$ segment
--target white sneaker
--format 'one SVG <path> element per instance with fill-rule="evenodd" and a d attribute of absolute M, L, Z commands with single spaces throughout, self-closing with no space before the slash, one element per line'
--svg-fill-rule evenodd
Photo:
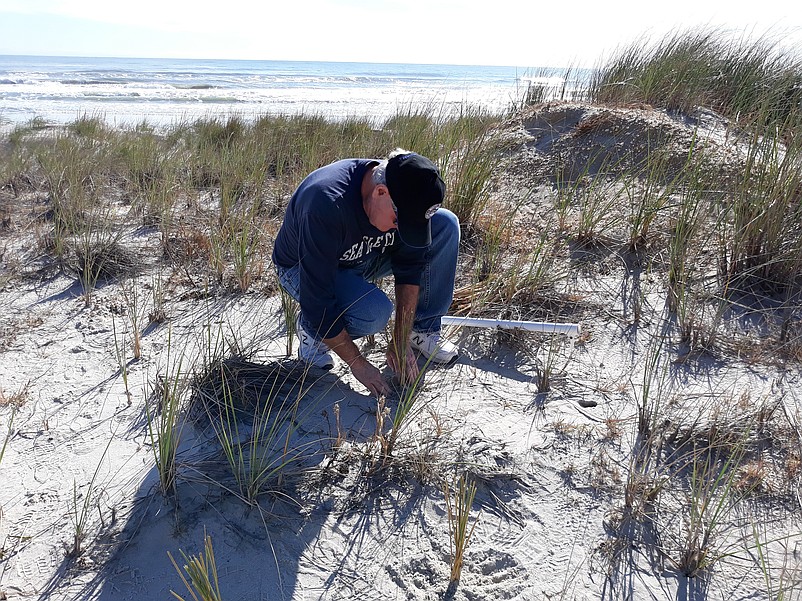
<path fill-rule="evenodd" d="M 419 351 L 423 356 L 434 363 L 443 364 L 450 364 L 457 360 L 459 356 L 459 350 L 457 346 L 441 336 L 440 332 L 433 332 L 429 333 L 413 331 L 410 336 L 411 347 L 415 350 Z"/>
<path fill-rule="evenodd" d="M 316 340 L 301 327 L 300 320 L 296 320 L 296 331 L 299 341 L 299 347 L 298 351 L 299 357 L 303 362 L 321 369 L 329 370 L 334 367 L 334 359 L 332 354 L 325 343 Z"/>

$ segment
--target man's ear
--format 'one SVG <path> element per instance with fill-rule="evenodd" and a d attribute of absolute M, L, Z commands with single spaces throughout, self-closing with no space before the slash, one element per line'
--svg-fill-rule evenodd
<path fill-rule="evenodd" d="M 388 187 L 384 184 L 377 184 L 375 187 L 374 191 L 376 195 L 380 197 L 389 194 L 389 191 Z"/>

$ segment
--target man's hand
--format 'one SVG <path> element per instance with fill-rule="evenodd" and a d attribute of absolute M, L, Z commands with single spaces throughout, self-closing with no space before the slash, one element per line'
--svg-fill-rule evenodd
<path fill-rule="evenodd" d="M 394 339 L 390 344 L 386 354 L 387 365 L 397 374 L 401 383 L 405 385 L 414 383 L 419 374 L 419 369 L 415 355 L 408 342 L 403 342 L 403 350 L 398 348 L 398 342 Z M 399 358 L 399 350 L 402 350 L 403 355 L 402 359 Z"/>
<path fill-rule="evenodd" d="M 366 387 L 371 394 L 376 396 L 389 393 L 389 387 L 380 371 L 367 360 L 361 353 L 346 331 L 342 330 L 337 336 L 323 340 L 331 350 L 338 354 L 349 366 L 355 378 Z"/>
<path fill-rule="evenodd" d="M 389 387 L 381 372 L 366 359 L 360 356 L 350 366 L 353 376 L 369 390 L 372 395 L 377 396 L 389 393 Z"/>

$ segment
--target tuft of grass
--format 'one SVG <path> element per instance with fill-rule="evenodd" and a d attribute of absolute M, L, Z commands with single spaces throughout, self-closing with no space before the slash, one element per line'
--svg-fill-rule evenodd
<path fill-rule="evenodd" d="M 91 479 L 82 497 L 79 495 L 77 481 L 73 481 L 73 496 L 69 513 L 73 526 L 73 543 L 69 553 L 71 557 L 77 557 L 83 553 L 85 540 L 88 532 L 90 512 L 93 508 L 97 500 L 97 479 L 101 468 L 114 437 L 110 437 L 98 463 Z"/>
<path fill-rule="evenodd" d="M 750 139 L 743 177 L 732 183 L 727 195 L 727 203 L 719 207 L 720 215 L 717 221 L 720 244 L 719 253 L 720 276 L 723 287 L 734 285 L 745 287 L 751 282 L 759 282 L 766 288 L 782 288 L 793 281 L 802 266 L 802 232 L 798 226 L 802 212 L 798 200 L 802 184 L 801 149 L 794 145 L 786 147 L 779 133 L 755 130 Z"/>
<path fill-rule="evenodd" d="M 223 601 L 219 586 L 218 572 L 211 537 L 204 532 L 204 551 L 196 555 L 187 555 L 183 550 L 179 551 L 184 562 L 183 572 L 170 552 L 167 553 L 170 560 L 177 573 L 194 601 Z M 180 601 L 185 601 L 184 597 L 171 590 L 171 594 Z"/>
<path fill-rule="evenodd" d="M 490 254 L 480 258 L 482 262 L 477 275 L 477 281 L 469 283 L 455 290 L 452 311 L 460 315 L 493 315 L 505 318 L 531 315 L 537 297 L 552 289 L 565 275 L 565 270 L 557 265 L 555 254 L 554 240 L 546 234 L 542 234 L 529 240 L 529 246 L 503 262 L 499 254 L 502 248 L 509 250 L 510 239 L 505 237 L 501 243 L 495 240 L 482 252 Z M 498 250 L 492 249 L 498 243 Z"/>
<path fill-rule="evenodd" d="M 471 481 L 463 474 L 455 485 L 452 499 L 452 491 L 447 481 L 444 487 L 444 496 L 446 501 L 447 515 L 450 536 L 449 540 L 450 544 L 451 563 L 450 582 L 455 583 L 460 580 L 466 551 L 479 519 L 478 515 L 470 525 L 470 515 L 477 488 L 475 482 Z"/>
<path fill-rule="evenodd" d="M 94 288 L 100 283 L 108 281 L 129 273 L 134 268 L 134 261 L 131 253 L 120 242 L 120 234 L 107 229 L 105 225 L 100 225 L 96 231 L 92 230 L 93 224 L 88 229 L 80 235 L 75 248 L 75 262 L 73 267 L 82 287 L 86 304 L 89 306 Z"/>
<path fill-rule="evenodd" d="M 782 47 L 781 37 L 768 34 L 757 38 L 729 36 L 725 31 L 703 28 L 675 30 L 654 43 L 641 39 L 621 48 L 593 74 L 588 95 L 593 102 L 620 104 L 644 103 L 653 106 L 687 113 L 699 106 L 706 106 L 738 119 L 770 126 L 795 127 L 799 124 L 799 104 L 802 97 L 802 60 L 793 50 Z"/>
<path fill-rule="evenodd" d="M 108 133 L 104 115 L 100 114 L 94 114 L 92 115 L 84 114 L 68 125 L 69 130 L 76 135 L 82 138 L 86 138 L 95 140 L 99 140 Z"/>
<path fill-rule="evenodd" d="M 535 369 L 537 380 L 537 393 L 542 394 L 550 391 L 554 374 L 556 360 L 558 355 L 558 344 L 559 346 L 558 336 L 552 335 L 549 339 L 546 349 L 545 355 L 542 359 L 538 359 Z"/>
<path fill-rule="evenodd" d="M 216 340 L 211 340 L 206 364 L 194 383 L 194 398 L 200 402 L 206 417 L 211 425 L 234 480 L 233 490 L 247 505 L 256 505 L 262 496 L 270 492 L 280 494 L 283 479 L 303 461 L 311 444 L 297 444 L 295 434 L 303 425 L 314 407 L 301 408 L 301 403 L 313 385 L 306 369 L 287 369 L 280 364 L 264 365 L 249 362 L 238 355 L 225 359 L 221 357 L 222 341 L 219 335 Z"/>
<path fill-rule="evenodd" d="M 291 357 L 293 350 L 293 342 L 297 332 L 297 323 L 299 311 L 298 302 L 280 285 L 278 286 L 281 304 L 282 316 L 287 334 L 286 349 L 286 356 Z"/>
<path fill-rule="evenodd" d="M 122 283 L 120 287 L 128 318 L 131 325 L 133 357 L 136 360 L 140 359 L 142 354 L 141 345 L 141 340 L 143 323 L 147 310 L 147 298 L 141 294 L 138 285 L 133 279 L 126 283 Z"/>
<path fill-rule="evenodd" d="M 181 410 L 181 399 L 185 388 L 182 367 L 184 357 L 183 352 L 176 362 L 173 356 L 172 327 L 168 330 L 166 361 L 164 368 L 164 375 L 157 378 L 154 397 L 157 405 L 154 409 L 146 402 L 146 412 L 148 424 L 148 431 L 159 477 L 161 490 L 164 495 L 175 495 L 177 471 L 176 460 L 178 448 L 181 440 L 182 426 L 179 421 Z"/>
<path fill-rule="evenodd" d="M 422 107 L 409 107 L 401 110 L 384 123 L 383 130 L 389 134 L 393 146 L 407 148 L 426 156 L 436 162 L 440 168 L 447 190 L 445 206 L 456 214 L 463 228 L 475 227 L 489 200 L 489 190 L 491 178 L 497 166 L 500 144 L 491 127 L 497 119 L 479 109 L 463 106 L 457 114 L 449 114 L 443 106 L 430 105 Z"/>
<path fill-rule="evenodd" d="M 398 383 L 398 399 L 396 409 L 390 420 L 386 419 L 392 414 L 384 395 L 380 395 L 377 400 L 376 423 L 376 432 L 374 438 L 379 444 L 380 451 L 379 456 L 381 468 L 387 467 L 392 464 L 401 433 L 414 415 L 418 415 L 426 406 L 418 402 L 418 397 L 423 385 L 426 370 L 432 359 L 428 359 L 412 381 L 407 382 L 404 374 L 399 374 Z M 391 343 L 396 345 L 398 340 L 407 340 L 411 329 L 411 319 L 407 323 L 394 326 L 395 331 Z M 403 350 L 395 349 L 396 357 L 403 357 Z M 385 424 L 389 420 L 390 431 L 385 432 Z"/>
<path fill-rule="evenodd" d="M 714 438 L 709 447 L 700 449 L 693 447 L 692 456 L 688 512 L 685 517 L 680 555 L 675 561 L 677 568 L 686 576 L 693 577 L 709 569 L 727 554 L 716 547 L 715 538 L 722 526 L 726 524 L 734 503 L 746 492 L 736 488 L 737 467 L 745 455 L 745 440 L 738 441 L 734 449 L 724 458 L 720 457 L 722 441 Z"/>
<path fill-rule="evenodd" d="M 14 420 L 16 416 L 17 406 L 12 404 L 10 414 L 8 418 L 7 430 L 3 438 L 3 443 L 1 448 L 0 446 L 0 463 L 2 463 L 3 458 L 5 454 L 8 444 L 13 434 L 13 428 Z"/>
<path fill-rule="evenodd" d="M 114 339 L 115 355 L 123 382 L 128 404 L 130 406 L 132 402 L 132 396 L 129 388 L 128 377 L 128 363 L 125 350 L 125 345 L 118 339 L 116 324 L 116 319 L 112 318 L 112 330 Z"/>

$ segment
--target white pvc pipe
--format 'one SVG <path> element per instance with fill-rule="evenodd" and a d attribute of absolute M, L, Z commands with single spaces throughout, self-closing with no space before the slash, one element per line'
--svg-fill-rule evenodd
<path fill-rule="evenodd" d="M 453 316 L 443 316 L 440 323 L 444 326 L 471 327 L 490 328 L 513 329 L 520 329 L 535 332 L 558 334 L 563 334 L 576 339 L 581 334 L 581 328 L 580 324 L 562 324 L 546 322 L 539 322 L 516 320 L 508 320 Z"/>

